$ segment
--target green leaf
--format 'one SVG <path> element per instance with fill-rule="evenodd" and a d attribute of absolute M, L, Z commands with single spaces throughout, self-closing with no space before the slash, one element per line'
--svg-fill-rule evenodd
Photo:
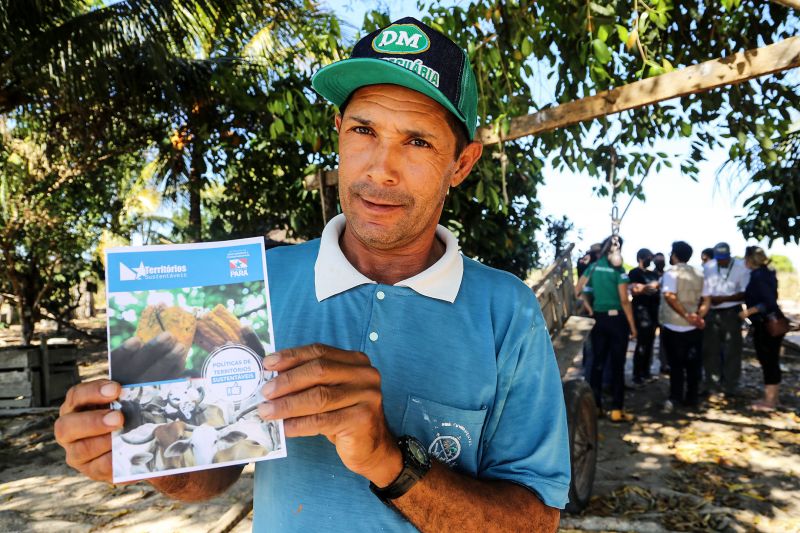
<path fill-rule="evenodd" d="M 521 49 L 522 55 L 526 57 L 530 55 L 532 53 L 533 49 L 533 44 L 531 40 L 527 38 L 525 38 L 522 42 Z"/>
<path fill-rule="evenodd" d="M 597 35 L 599 39 L 605 43 L 608 39 L 609 35 L 614 31 L 614 27 L 607 25 L 601 25 L 598 29 Z"/>
<path fill-rule="evenodd" d="M 645 11 L 638 19 L 638 30 L 640 34 L 645 32 L 649 15 L 649 13 Z"/>
<path fill-rule="evenodd" d="M 607 45 L 602 40 L 598 39 L 594 39 L 592 42 L 593 53 L 596 59 L 601 63 L 605 64 L 611 61 L 612 55 Z"/>
<path fill-rule="evenodd" d="M 615 25 L 617 32 L 621 42 L 626 43 L 627 43 L 629 37 L 629 33 L 626 27 L 618 24 L 616 25 Z"/>

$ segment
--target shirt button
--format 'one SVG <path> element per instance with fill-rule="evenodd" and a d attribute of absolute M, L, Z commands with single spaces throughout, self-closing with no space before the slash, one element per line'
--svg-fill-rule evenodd
<path fill-rule="evenodd" d="M 373 331 L 369 335 L 369 339 L 373 342 L 377 341 L 378 339 L 378 333 Z"/>
<path fill-rule="evenodd" d="M 380 300 L 384 300 L 385 296 L 385 293 L 382 291 L 378 291 L 376 294 L 377 299 Z"/>

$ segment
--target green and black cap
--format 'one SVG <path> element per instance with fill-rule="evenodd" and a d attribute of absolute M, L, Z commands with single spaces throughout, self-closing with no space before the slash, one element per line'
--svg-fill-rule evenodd
<path fill-rule="evenodd" d="M 328 65 L 317 72 L 312 79 L 312 86 L 321 95 L 336 105 L 341 106 L 354 91 L 363 86 L 379 84 L 395 84 L 417 91 L 431 98 L 446 108 L 464 125 L 470 140 L 474 138 L 477 122 L 477 88 L 475 78 L 465 51 L 444 35 L 414 18 L 406 17 L 367 35 L 356 44 L 350 58 Z"/>

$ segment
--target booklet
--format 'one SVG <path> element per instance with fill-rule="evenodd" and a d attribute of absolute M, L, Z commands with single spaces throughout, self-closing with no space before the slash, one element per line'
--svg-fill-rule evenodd
<path fill-rule="evenodd" d="M 287 455 L 282 421 L 264 421 L 258 417 L 257 406 L 263 399 L 260 390 L 276 374 L 263 370 L 263 356 L 275 350 L 263 238 L 180 245 L 121 247 L 106 250 L 107 327 L 110 377 L 124 386 L 119 400 L 111 406 L 124 413 L 124 427 L 112 435 L 113 482 L 121 482 L 283 457 Z"/>

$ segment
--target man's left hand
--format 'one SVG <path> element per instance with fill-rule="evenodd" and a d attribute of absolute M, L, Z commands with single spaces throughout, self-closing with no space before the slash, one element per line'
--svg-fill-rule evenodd
<path fill-rule="evenodd" d="M 402 455 L 393 436 L 388 429 L 383 411 L 380 374 L 371 364 L 367 356 L 360 352 L 342 350 L 319 344 L 278 351 L 264 358 L 265 369 L 279 372 L 277 376 L 263 387 L 262 391 L 267 401 L 259 405 L 259 414 L 264 419 L 284 419 L 286 437 L 324 435 L 333 443 L 342 462 L 350 470 L 365 477 L 379 486 L 388 486 L 402 471 Z"/>

